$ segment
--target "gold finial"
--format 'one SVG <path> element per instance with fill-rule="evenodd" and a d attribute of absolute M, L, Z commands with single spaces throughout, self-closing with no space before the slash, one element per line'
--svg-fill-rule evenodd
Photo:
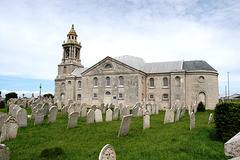
<path fill-rule="evenodd" d="M 74 24 L 72 24 L 72 27 L 69 33 L 67 34 L 69 35 L 73 35 L 77 36 L 76 31 L 74 29 Z"/>

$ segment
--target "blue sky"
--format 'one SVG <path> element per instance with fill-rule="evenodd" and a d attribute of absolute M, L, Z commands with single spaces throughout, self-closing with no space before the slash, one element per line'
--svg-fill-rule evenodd
<path fill-rule="evenodd" d="M 78 40 L 82 43 L 81 57 L 82 63 L 85 67 L 89 67 L 96 63 L 107 56 L 113 57 L 123 55 L 129 55 L 141 57 L 147 62 L 173 61 L 176 60 L 205 60 L 219 72 L 219 90 L 220 96 L 224 95 L 227 82 L 227 72 L 230 72 L 230 93 L 240 93 L 240 88 L 239 84 L 240 80 L 239 54 L 240 48 L 239 42 L 240 38 L 240 4 L 239 0 L 138 0 L 91 0 L 87 1 L 83 0 L 73 0 L 69 1 L 63 0 L 1 0 L 0 11 L 0 53 L 1 59 L 0 68 L 0 89 L 3 94 L 13 91 L 30 96 L 33 91 L 37 97 L 40 83 L 43 85 L 42 89 L 44 93 L 50 92 L 54 94 L 54 79 L 57 74 L 57 65 L 61 62 L 62 54 L 62 45 L 73 23 L 78 36 Z"/>

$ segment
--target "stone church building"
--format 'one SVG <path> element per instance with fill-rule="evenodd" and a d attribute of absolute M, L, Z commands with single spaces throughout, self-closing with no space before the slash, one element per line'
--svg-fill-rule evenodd
<path fill-rule="evenodd" d="M 63 50 L 62 61 L 58 66 L 58 74 L 55 80 L 55 100 L 62 100 L 66 105 L 67 99 L 71 99 L 79 103 L 83 103 L 100 105 L 102 103 L 112 103 L 117 105 L 121 103 L 132 106 L 138 102 L 149 101 L 158 104 L 161 109 L 166 109 L 175 104 L 175 103 L 189 105 L 195 102 L 199 103 L 201 101 L 205 104 L 207 109 L 214 109 L 219 97 L 218 92 L 218 72 L 206 62 L 201 60 L 185 61 L 156 62 L 152 63 L 146 63 L 142 58 L 126 55 L 112 58 L 108 56 L 89 68 L 84 67 L 81 62 L 81 43 L 77 41 L 77 35 L 73 25 L 70 31 L 67 35 L 67 41 L 62 43 Z"/>

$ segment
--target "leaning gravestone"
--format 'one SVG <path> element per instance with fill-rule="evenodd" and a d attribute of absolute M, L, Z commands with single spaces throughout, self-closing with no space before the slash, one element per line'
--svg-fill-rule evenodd
<path fill-rule="evenodd" d="M 176 109 L 172 108 L 170 110 L 169 122 L 172 123 L 174 122 L 175 110 Z"/>
<path fill-rule="evenodd" d="M 35 126 L 43 124 L 44 116 L 44 108 L 40 108 L 42 109 L 39 109 L 36 111 L 34 125 Z"/>
<path fill-rule="evenodd" d="M 110 109 L 109 108 L 106 112 L 106 120 L 107 122 L 112 121 L 112 110 Z"/>
<path fill-rule="evenodd" d="M 182 109 L 178 108 L 177 111 L 175 119 L 175 122 L 179 121 L 181 110 Z"/>
<path fill-rule="evenodd" d="M 143 130 L 151 128 L 150 127 L 150 113 L 147 109 L 143 114 Z"/>
<path fill-rule="evenodd" d="M 58 108 L 56 106 L 52 106 L 49 110 L 48 123 L 55 123 L 56 121 L 57 114 L 58 112 Z"/>
<path fill-rule="evenodd" d="M 132 115 L 133 117 L 137 117 L 138 112 L 138 108 L 140 107 L 136 106 L 135 106 L 132 111 Z"/>
<path fill-rule="evenodd" d="M 75 104 L 73 102 L 68 109 L 68 118 L 72 112 L 75 112 Z"/>
<path fill-rule="evenodd" d="M 27 111 L 24 109 L 22 108 L 18 110 L 17 113 L 16 118 L 20 129 L 21 126 L 22 127 L 27 127 Z"/>
<path fill-rule="evenodd" d="M 0 142 L 7 141 L 10 139 L 15 139 L 17 135 L 18 128 L 18 124 L 14 116 L 9 116 L 7 120 L 4 123 L 2 127 L 1 138 L 0 137 Z"/>
<path fill-rule="evenodd" d="M 44 110 L 44 117 L 47 117 L 49 109 L 49 103 L 44 103 L 42 107 Z"/>
<path fill-rule="evenodd" d="M 35 115 L 37 110 L 42 108 L 42 104 L 38 103 L 40 104 L 38 104 L 32 109 L 31 120 L 34 120 L 35 119 Z"/>
<path fill-rule="evenodd" d="M 90 109 L 87 114 L 87 119 L 86 123 L 89 124 L 95 123 L 94 122 L 94 118 L 95 112 L 91 109 Z"/>
<path fill-rule="evenodd" d="M 70 128 L 75 128 L 77 125 L 78 120 L 79 116 L 78 112 L 72 112 L 69 117 L 68 124 L 67 128 L 69 129 Z"/>
<path fill-rule="evenodd" d="M 122 111 L 121 109 L 120 111 L 120 120 L 122 120 L 123 116 L 128 115 L 129 114 L 128 107 L 127 106 L 123 107 Z"/>
<path fill-rule="evenodd" d="M 87 104 L 85 103 L 82 104 L 81 117 L 86 117 L 87 115 Z"/>
<path fill-rule="evenodd" d="M 104 146 L 100 152 L 99 156 L 99 160 L 116 160 L 116 154 L 114 149 L 113 146 L 112 146 L 109 144 L 108 144 Z"/>
<path fill-rule="evenodd" d="M 186 109 L 185 105 L 182 109 L 182 111 L 180 117 L 180 118 L 184 117 Z"/>
<path fill-rule="evenodd" d="M 9 104 L 9 110 L 8 114 L 11 115 L 13 114 L 13 109 L 15 106 L 15 104 L 11 104 L 10 106 Z"/>
<path fill-rule="evenodd" d="M 0 117 L 0 133 L 2 131 L 2 127 L 4 123 L 8 118 L 9 116 L 8 115 L 4 113 L 5 114 L 1 114 Z"/>
<path fill-rule="evenodd" d="M 9 160 L 9 153 L 10 151 L 8 147 L 4 144 L 0 144 L 0 160 Z"/>
<path fill-rule="evenodd" d="M 118 135 L 118 137 L 125 136 L 128 134 L 131 122 L 132 116 L 133 115 L 127 115 L 123 116 L 123 117 L 120 128 Z"/>
<path fill-rule="evenodd" d="M 209 124 L 211 123 L 213 118 L 213 114 L 211 113 L 209 117 L 208 125 Z"/>
<path fill-rule="evenodd" d="M 64 106 L 61 110 L 61 115 L 63 116 L 67 115 L 68 107 L 69 106 Z"/>
<path fill-rule="evenodd" d="M 190 116 L 190 130 L 196 129 L 195 128 L 195 113 L 193 111 Z"/>
<path fill-rule="evenodd" d="M 224 144 L 225 155 L 227 156 L 236 157 L 240 156 L 240 152 L 239 148 L 240 144 L 240 132 L 237 134 Z"/>
<path fill-rule="evenodd" d="M 165 124 L 169 123 L 170 114 L 170 110 L 168 108 L 165 113 L 164 121 L 164 125 Z"/>
<path fill-rule="evenodd" d="M 143 115 L 143 109 L 141 108 L 138 109 L 137 117 L 142 117 Z"/>
<path fill-rule="evenodd" d="M 100 109 L 96 109 L 95 112 L 95 122 L 102 122 L 103 121 L 102 118 L 102 113 Z"/>
<path fill-rule="evenodd" d="M 17 111 L 22 108 L 18 105 L 14 105 L 16 106 L 14 107 L 12 112 L 13 112 L 12 116 L 16 117 Z"/>
<path fill-rule="evenodd" d="M 116 106 L 114 110 L 113 120 L 118 120 L 119 110 L 118 106 L 117 108 Z"/>

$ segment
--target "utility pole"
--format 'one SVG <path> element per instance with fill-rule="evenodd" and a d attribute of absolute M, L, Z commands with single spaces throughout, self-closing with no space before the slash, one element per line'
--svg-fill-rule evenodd
<path fill-rule="evenodd" d="M 42 87 L 40 83 L 40 88 L 39 97 L 41 101 L 41 89 Z"/>
<path fill-rule="evenodd" d="M 230 92 L 229 81 L 229 73 L 231 72 L 227 72 L 228 78 L 228 100 L 230 96 Z"/>

